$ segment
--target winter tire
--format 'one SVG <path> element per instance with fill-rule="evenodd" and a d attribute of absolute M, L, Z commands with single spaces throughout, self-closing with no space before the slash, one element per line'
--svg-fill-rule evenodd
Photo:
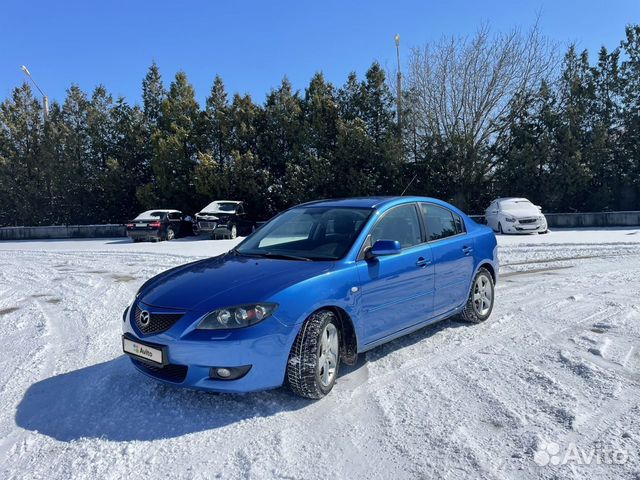
<path fill-rule="evenodd" d="M 322 310 L 313 314 L 304 322 L 291 350 L 287 365 L 286 380 L 291 390 L 299 396 L 312 399 L 319 399 L 328 394 L 334 386 L 340 365 L 340 332 L 338 326 L 338 320 L 333 312 L 326 310 Z"/>
<path fill-rule="evenodd" d="M 488 319 L 491 314 L 493 308 L 495 295 L 493 278 L 488 270 L 484 268 L 480 268 L 473 280 L 468 299 L 461 314 L 462 319 L 468 322 L 475 323 L 480 323 Z"/>

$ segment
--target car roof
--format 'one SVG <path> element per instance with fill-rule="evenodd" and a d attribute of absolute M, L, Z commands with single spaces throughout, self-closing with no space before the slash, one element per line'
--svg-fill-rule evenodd
<path fill-rule="evenodd" d="M 320 200 L 304 203 L 298 206 L 313 207 L 344 207 L 377 209 L 390 204 L 397 204 L 414 202 L 418 201 L 435 203 L 441 205 L 446 206 L 445 202 L 431 197 L 409 196 L 373 196 L 371 197 L 363 197 L 345 198 Z"/>
<path fill-rule="evenodd" d="M 150 214 L 154 212 L 167 213 L 181 213 L 180 211 L 171 209 L 153 209 L 142 212 L 138 216 L 145 214 Z"/>
<path fill-rule="evenodd" d="M 496 201 L 525 201 L 529 202 L 531 201 L 523 197 L 502 197 L 495 200 Z"/>

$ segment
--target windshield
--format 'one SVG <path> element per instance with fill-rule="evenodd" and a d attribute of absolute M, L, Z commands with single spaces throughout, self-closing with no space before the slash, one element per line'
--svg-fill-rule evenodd
<path fill-rule="evenodd" d="M 166 213 L 167 212 L 157 211 L 146 211 L 137 216 L 134 220 L 158 220 L 163 219 Z"/>
<path fill-rule="evenodd" d="M 371 210 L 362 208 L 306 207 L 300 207 L 289 210 L 278 216 L 266 224 L 249 237 L 236 248 L 235 252 L 241 255 L 247 255 L 300 260 L 336 260 L 344 256 L 350 248 L 370 215 Z"/>
<path fill-rule="evenodd" d="M 211 203 L 204 208 L 201 212 L 208 213 L 215 213 L 222 212 L 231 213 L 235 212 L 238 206 L 238 203 L 232 202 L 220 202 L 216 201 Z"/>
<path fill-rule="evenodd" d="M 528 200 L 524 199 L 518 199 L 514 200 L 511 200 L 499 202 L 502 209 L 515 210 L 522 209 L 522 210 L 526 209 L 530 209 L 535 206 Z"/>

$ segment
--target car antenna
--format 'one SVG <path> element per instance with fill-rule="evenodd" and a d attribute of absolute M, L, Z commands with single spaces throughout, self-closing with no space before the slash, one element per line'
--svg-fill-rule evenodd
<path fill-rule="evenodd" d="M 401 196 L 404 196 L 405 192 L 406 192 L 413 182 L 417 177 L 417 174 L 415 174 L 413 178 L 411 180 L 407 185 L 401 194 Z"/>

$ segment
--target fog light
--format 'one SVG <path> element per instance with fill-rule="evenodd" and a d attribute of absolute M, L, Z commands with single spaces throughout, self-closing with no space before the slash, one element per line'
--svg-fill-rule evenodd
<path fill-rule="evenodd" d="M 238 379 L 244 376 L 251 369 L 251 365 L 244 365 L 246 366 L 234 367 L 212 367 L 210 370 L 210 378 L 221 380 L 233 380 Z"/>

